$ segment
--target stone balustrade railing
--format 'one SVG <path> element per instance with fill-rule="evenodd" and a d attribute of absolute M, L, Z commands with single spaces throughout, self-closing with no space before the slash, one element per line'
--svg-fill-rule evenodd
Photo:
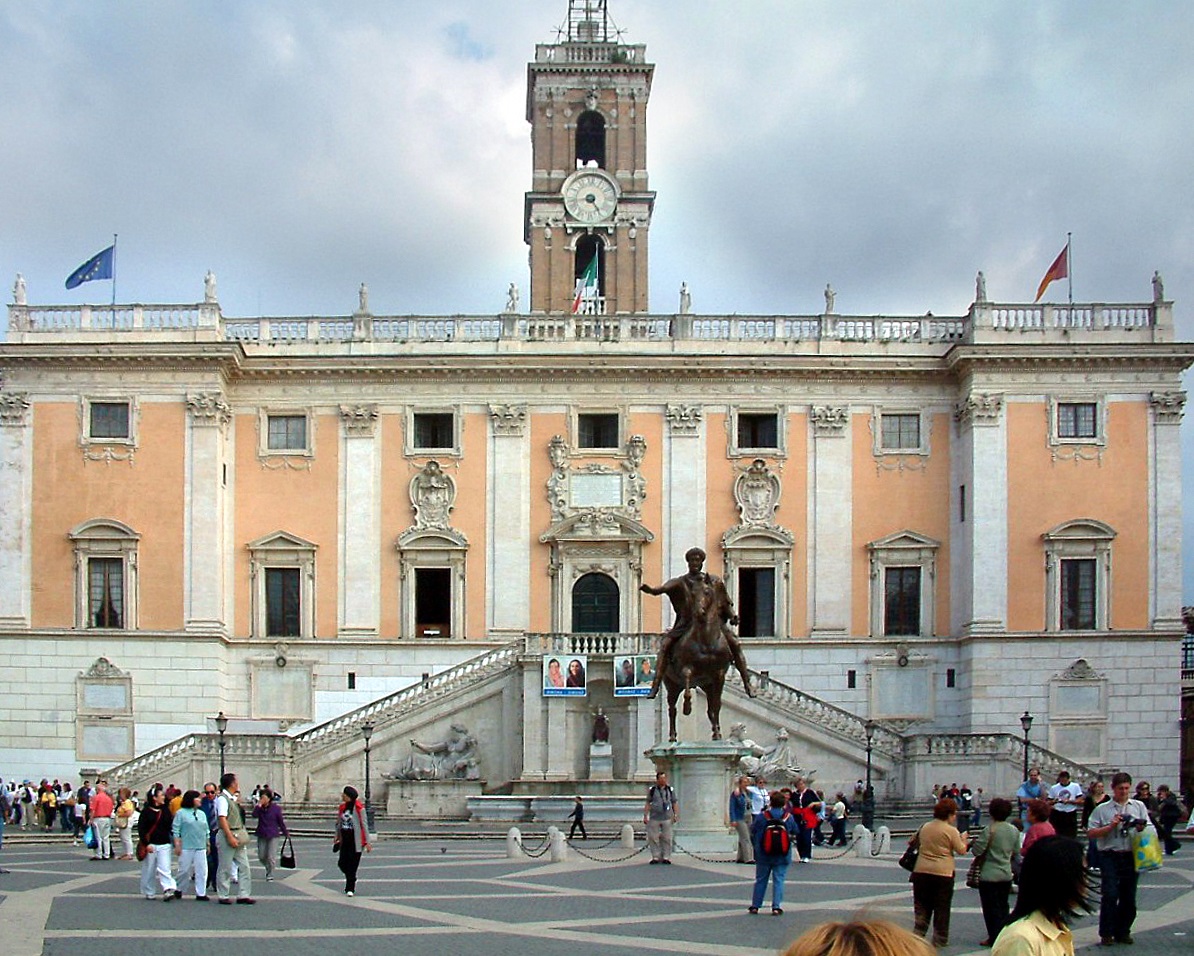
<path fill-rule="evenodd" d="M 773 706 L 775 719 L 782 723 L 785 716 L 792 716 L 821 729 L 835 734 L 865 748 L 867 736 L 867 720 L 849 711 L 814 697 L 759 672 L 750 671 L 759 697 Z M 874 721 L 871 726 L 873 751 L 892 758 L 898 757 L 904 749 L 904 736 Z M 732 674 L 731 681 L 739 679 Z"/>
<path fill-rule="evenodd" d="M 661 635 L 657 633 L 565 633 L 530 633 L 525 636 L 525 654 L 533 656 L 556 654 L 627 656 L 657 653 Z"/>
<path fill-rule="evenodd" d="M 907 735 L 904 739 L 903 756 L 908 759 L 923 758 L 968 758 L 980 761 L 1006 761 L 1022 767 L 1024 760 L 1024 740 L 1010 733 L 974 734 L 927 733 Z M 1053 780 L 1062 769 L 1068 771 L 1075 781 L 1087 781 L 1100 773 L 1097 769 L 1070 759 L 1052 751 L 1029 742 L 1028 764 L 1040 767 L 1044 779 Z"/>
<path fill-rule="evenodd" d="M 106 779 L 114 786 L 124 785 L 122 781 L 154 779 L 183 762 L 188 761 L 196 749 L 197 741 L 207 735 L 217 739 L 216 748 L 218 752 L 218 735 L 188 734 L 126 762 L 109 769 L 99 776 Z"/>
<path fill-rule="evenodd" d="M 385 316 L 360 313 L 350 316 L 224 317 L 215 303 L 175 305 L 55 306 L 9 305 L 9 342 L 43 341 L 42 337 L 102 332 L 117 338 L 135 333 L 163 338 L 200 336 L 206 340 L 278 345 L 306 343 L 437 343 L 532 342 L 625 343 L 682 342 L 699 348 L 700 343 L 828 342 L 949 344 L 970 341 L 976 330 L 1006 333 L 1040 331 L 1130 332 L 1172 325 L 1171 303 L 1043 305 L 976 303 L 965 316 L 727 315 L 637 315 L 567 314 L 512 314 L 469 316 Z"/>
<path fill-rule="evenodd" d="M 645 63 L 645 45 L 602 42 L 564 42 L 556 44 L 537 44 L 535 50 L 535 59 L 536 63 L 581 64 Z"/>
<path fill-rule="evenodd" d="M 377 725 L 394 721 L 431 702 L 472 686 L 481 680 L 513 665 L 524 652 L 524 641 L 518 640 L 496 649 L 479 655 L 420 682 L 293 736 L 294 755 L 336 745 L 348 739 L 360 738 L 362 726 L 367 722 Z"/>

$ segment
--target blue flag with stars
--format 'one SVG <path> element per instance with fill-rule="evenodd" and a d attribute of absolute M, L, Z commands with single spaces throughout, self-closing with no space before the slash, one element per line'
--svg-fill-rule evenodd
<path fill-rule="evenodd" d="M 115 245 L 113 244 L 88 260 L 78 267 L 66 280 L 65 285 L 66 289 L 73 289 L 86 282 L 95 280 L 112 278 Z"/>

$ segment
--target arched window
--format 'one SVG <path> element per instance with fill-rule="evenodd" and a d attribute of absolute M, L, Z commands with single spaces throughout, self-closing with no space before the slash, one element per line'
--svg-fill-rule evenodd
<path fill-rule="evenodd" d="M 576 285 L 576 300 L 573 311 L 580 314 L 604 315 L 606 276 L 605 247 L 601 239 L 593 235 L 587 234 L 577 238 L 574 266 Z M 595 260 L 595 276 L 591 271 L 594 267 Z"/>
<path fill-rule="evenodd" d="M 595 163 L 598 168 L 605 169 L 605 120 L 601 114 L 592 110 L 587 110 L 578 117 L 576 129 L 576 159 L 578 168 Z"/>
<path fill-rule="evenodd" d="M 608 575 L 592 572 L 581 576 L 573 586 L 572 595 L 572 631 L 578 633 L 610 633 L 619 631 L 619 590 L 616 582 Z"/>

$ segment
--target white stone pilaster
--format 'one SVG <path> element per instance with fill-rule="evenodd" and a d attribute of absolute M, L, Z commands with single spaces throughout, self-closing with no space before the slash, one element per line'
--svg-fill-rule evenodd
<path fill-rule="evenodd" d="M 1182 532 L 1180 427 L 1186 396 L 1184 392 L 1153 392 L 1150 401 L 1152 425 L 1149 436 L 1150 465 L 1149 474 L 1150 558 L 1152 582 L 1149 613 L 1153 628 L 1183 629 L 1181 617 L 1182 595 Z"/>
<path fill-rule="evenodd" d="M 31 596 L 32 434 L 28 396 L 16 393 L 0 393 L 0 581 L 6 582 L 0 589 L 0 626 L 26 628 L 31 625 Z"/>
<path fill-rule="evenodd" d="M 380 458 L 377 434 L 377 405 L 340 406 L 342 441 L 340 492 L 339 628 L 342 634 L 354 636 L 377 636 L 380 624 Z"/>
<path fill-rule="evenodd" d="M 225 569 L 222 564 L 228 551 L 225 545 L 225 503 L 227 499 L 224 471 L 225 431 L 231 418 L 231 410 L 220 393 L 189 394 L 186 399 L 187 407 L 186 448 L 184 500 L 186 504 L 184 528 L 184 627 L 189 631 L 216 633 L 225 631 Z"/>
<path fill-rule="evenodd" d="M 545 779 L 552 780 L 565 780 L 574 778 L 573 749 L 569 744 L 567 734 L 569 698 L 546 698 L 547 719 L 546 726 L 547 765 Z"/>
<path fill-rule="evenodd" d="M 839 636 L 849 634 L 851 625 L 852 569 L 852 446 L 849 407 L 814 406 L 810 418 L 808 525 L 811 530 L 807 547 L 809 627 L 813 636 Z"/>
<path fill-rule="evenodd" d="M 526 631 L 530 624 L 530 515 L 530 450 L 526 424 L 527 410 L 525 405 L 490 405 L 490 417 L 487 525 L 488 577 L 486 588 L 486 622 L 490 635 L 520 634 Z"/>
<path fill-rule="evenodd" d="M 970 613 L 962 623 L 961 633 L 988 634 L 1005 632 L 1007 625 L 1008 597 L 1007 587 L 1008 575 L 1008 470 L 1007 425 L 1003 395 L 974 393 L 958 406 L 956 414 L 960 427 L 970 431 L 970 481 L 967 491 L 967 522 L 971 524 L 968 537 L 971 542 L 969 566 L 964 568 L 964 577 L 957 587 L 969 592 Z"/>
<path fill-rule="evenodd" d="M 525 780 L 543 780 L 547 771 L 545 742 L 546 736 L 545 720 L 546 714 L 546 703 L 542 695 L 543 681 L 542 671 L 537 661 L 522 667 L 523 701 L 522 764 L 521 778 Z"/>
<path fill-rule="evenodd" d="M 664 457 L 663 560 L 662 576 L 664 580 L 680 573 L 685 566 L 684 553 L 694 546 L 705 547 L 707 529 L 705 504 L 707 495 L 706 440 L 702 408 L 698 405 L 667 405 L 666 414 L 668 425 L 664 437 Z M 673 615 L 670 601 L 658 601 L 658 610 L 650 615 L 651 624 L 644 623 L 645 628 L 663 630 L 670 626 Z M 653 766 L 644 756 L 641 765 L 649 768 Z"/>

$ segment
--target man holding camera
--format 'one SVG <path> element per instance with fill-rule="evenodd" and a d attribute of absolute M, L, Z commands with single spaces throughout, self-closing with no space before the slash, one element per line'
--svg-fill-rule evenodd
<path fill-rule="evenodd" d="M 1087 830 L 1088 836 L 1097 840 L 1100 859 L 1102 888 L 1099 919 L 1099 930 L 1102 946 L 1133 943 L 1131 930 L 1136 914 L 1137 878 L 1130 835 L 1130 829 L 1143 830 L 1149 819 L 1147 808 L 1138 800 L 1130 798 L 1132 779 L 1127 772 L 1118 772 L 1111 777 L 1112 799 L 1100 804 L 1091 814 Z"/>

